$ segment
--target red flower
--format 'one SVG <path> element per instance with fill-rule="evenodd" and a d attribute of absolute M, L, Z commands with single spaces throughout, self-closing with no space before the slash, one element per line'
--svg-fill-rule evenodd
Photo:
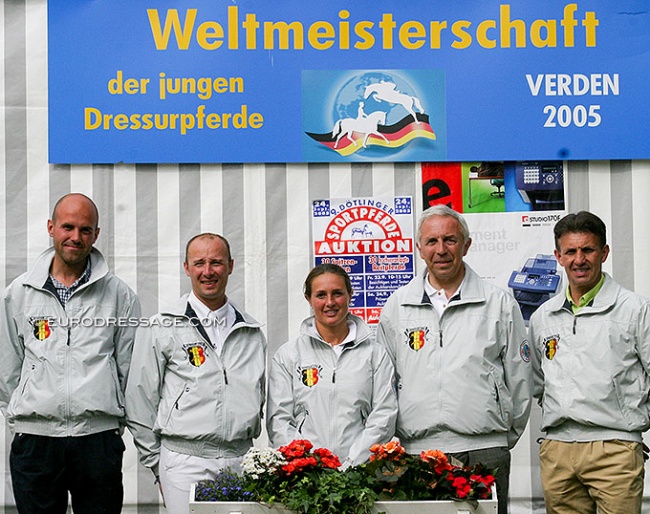
<path fill-rule="evenodd" d="M 475 481 L 479 482 L 483 484 L 489 489 L 491 488 L 495 481 L 495 477 L 491 475 L 484 475 L 486 476 L 478 475 L 472 475 L 470 478 Z"/>
<path fill-rule="evenodd" d="M 288 462 L 280 468 L 286 475 L 290 475 L 294 473 L 298 473 L 321 468 L 338 469 L 341 465 L 339 458 L 329 450 L 324 448 L 317 448 L 312 453 L 313 444 L 307 440 L 294 440 L 288 445 L 280 447 L 279 450 Z"/>
<path fill-rule="evenodd" d="M 280 447 L 279 450 L 286 458 L 294 458 L 301 457 L 308 453 L 313 447 L 312 443 L 307 440 L 293 440 L 289 445 Z"/>
<path fill-rule="evenodd" d="M 341 465 L 340 459 L 329 450 L 324 448 L 316 448 L 313 453 L 319 458 L 322 465 L 328 468 L 333 469 L 338 469 Z"/>
<path fill-rule="evenodd" d="M 296 466 L 293 464 L 289 463 L 284 465 L 280 468 L 286 473 L 289 474 L 293 473 L 296 469 Z"/>
<path fill-rule="evenodd" d="M 455 477 L 452 482 L 453 487 L 456 489 L 456 495 L 460 498 L 465 498 L 471 492 L 471 487 L 469 481 L 464 477 Z"/>

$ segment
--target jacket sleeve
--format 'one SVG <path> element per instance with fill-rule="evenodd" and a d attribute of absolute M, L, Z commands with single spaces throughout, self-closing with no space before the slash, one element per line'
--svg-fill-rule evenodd
<path fill-rule="evenodd" d="M 7 418 L 7 408 L 11 398 L 18 385 L 20 379 L 25 350 L 23 336 L 19 331 L 12 313 L 11 298 L 8 288 L 1 297 L 0 314 L 0 350 L 2 357 L 0 360 L 0 410 L 7 421 L 13 432 L 13 421 Z"/>
<path fill-rule="evenodd" d="M 120 315 L 122 319 L 127 320 L 126 326 L 122 326 L 117 329 L 114 337 L 115 353 L 115 359 L 118 376 L 123 393 L 125 392 L 127 379 L 129 371 L 137 328 L 136 324 L 133 320 L 140 320 L 141 312 L 141 308 L 139 300 L 135 293 L 129 289 L 127 298 Z"/>
<path fill-rule="evenodd" d="M 376 348 L 373 354 L 372 364 L 373 368 L 373 378 L 372 409 L 366 421 L 365 429 L 359 438 L 354 442 L 350 448 L 349 454 L 343 466 L 360 464 L 368 460 L 370 453 L 369 448 L 374 444 L 380 444 L 388 442 L 394 434 L 398 408 L 394 385 L 394 369 L 388 353 L 380 345 L 373 343 Z"/>
<path fill-rule="evenodd" d="M 396 342 L 394 336 L 393 323 L 390 318 L 390 312 L 392 312 L 392 307 L 396 300 L 395 298 L 395 292 L 390 296 L 382 309 L 379 324 L 377 325 L 376 340 L 387 352 L 394 366 L 396 359 L 394 348 Z"/>
<path fill-rule="evenodd" d="M 162 387 L 167 358 L 161 348 L 162 338 L 157 337 L 156 329 L 151 326 L 140 326 L 137 331 L 133 352 L 132 366 L 129 375 L 126 390 L 126 417 L 127 425 L 134 439 L 135 446 L 138 450 L 142 464 L 152 470 L 155 475 L 159 475 L 158 471 L 160 447 L 160 438 L 153 430 L 156 420 L 162 391 Z"/>
<path fill-rule="evenodd" d="M 285 360 L 282 346 L 274 356 L 271 362 L 269 373 L 267 412 L 267 429 L 270 445 L 275 448 L 288 444 L 295 438 L 296 430 L 296 421 L 293 414 L 293 390 L 291 364 Z"/>
<path fill-rule="evenodd" d="M 511 395 L 513 407 L 513 421 L 508 437 L 509 448 L 513 448 L 525 430 L 529 417 L 531 408 L 533 379 L 531 361 L 531 346 L 527 338 L 527 333 L 521 312 L 517 304 L 512 300 L 508 302 L 510 312 L 506 312 L 504 317 L 507 321 L 507 345 L 503 361 L 505 380 Z"/>
<path fill-rule="evenodd" d="M 529 324 L 529 337 L 531 348 L 531 359 L 533 378 L 533 389 L 532 393 L 534 398 L 538 401 L 539 405 L 541 405 L 544 389 L 544 375 L 542 367 L 542 347 L 538 342 L 537 331 L 538 319 L 540 310 L 538 310 L 531 316 Z"/>
<path fill-rule="evenodd" d="M 638 315 L 637 328 L 636 347 L 639 358 L 646 374 L 650 375 L 650 299 L 644 299 L 642 303 L 640 311 Z"/>

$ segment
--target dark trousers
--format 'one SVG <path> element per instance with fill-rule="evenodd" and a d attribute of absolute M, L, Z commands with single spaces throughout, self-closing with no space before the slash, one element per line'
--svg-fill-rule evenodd
<path fill-rule="evenodd" d="M 448 454 L 459 460 L 466 466 L 472 466 L 480 463 L 489 468 L 498 468 L 495 476 L 498 504 L 498 514 L 508 514 L 508 502 L 509 480 L 511 461 L 510 451 L 505 447 L 495 447 L 456 453 Z"/>
<path fill-rule="evenodd" d="M 122 461 L 125 446 L 117 429 L 81 437 L 49 437 L 27 434 L 17 434 L 12 443 L 10 457 L 11 476 L 17 509 L 20 514 L 66 514 L 69 491 L 74 514 L 120 514 L 123 502 Z"/>

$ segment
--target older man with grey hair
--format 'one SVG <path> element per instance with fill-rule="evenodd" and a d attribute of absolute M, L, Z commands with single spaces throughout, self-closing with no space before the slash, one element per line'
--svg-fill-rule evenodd
<path fill-rule="evenodd" d="M 377 334 L 378 341 L 385 345 L 395 365 L 398 391 L 398 408 L 397 435 L 408 453 L 417 453 L 430 449 L 441 449 L 466 465 L 479 463 L 498 468 L 496 479 L 499 514 L 507 513 L 510 452 L 524 431 L 530 413 L 532 380 L 529 346 L 522 314 L 514 298 L 505 291 L 479 277 L 463 260 L 471 244 L 469 229 L 463 217 L 443 204 L 424 210 L 419 220 L 417 248 L 426 265 L 426 271 L 395 292 L 383 308 Z"/>

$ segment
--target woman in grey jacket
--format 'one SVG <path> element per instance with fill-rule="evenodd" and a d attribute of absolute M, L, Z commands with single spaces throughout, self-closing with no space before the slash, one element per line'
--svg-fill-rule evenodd
<path fill-rule="evenodd" d="M 304 294 L 314 314 L 302 322 L 299 338 L 283 345 L 274 356 L 270 369 L 267 429 L 272 447 L 285 445 L 295 439 L 308 439 L 317 447 L 327 448 L 337 454 L 345 467 L 362 463 L 368 459 L 370 445 L 389 441 L 393 436 L 397 412 L 397 404 L 393 386 L 394 369 L 386 351 L 373 340 L 371 331 L 362 319 L 349 313 L 352 290 L 350 279 L 345 270 L 333 264 L 321 264 L 312 270 L 305 281 Z"/>

